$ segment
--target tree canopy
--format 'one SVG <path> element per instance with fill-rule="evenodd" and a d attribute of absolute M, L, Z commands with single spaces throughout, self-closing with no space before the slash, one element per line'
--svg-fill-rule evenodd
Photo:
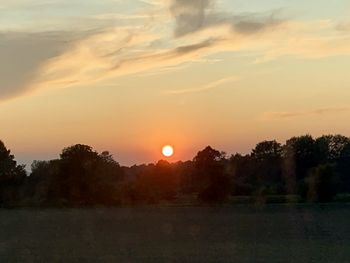
<path fill-rule="evenodd" d="M 242 196 L 249 197 L 249 200 L 266 201 L 270 197 L 295 195 L 300 202 L 330 202 L 339 194 L 350 194 L 350 139 L 340 135 L 326 135 L 315 139 L 309 135 L 290 138 L 284 145 L 274 140 L 259 142 L 248 155 L 236 154 L 230 156 L 209 146 L 198 152 L 191 161 L 172 163 L 161 160 L 156 163 L 137 165 L 130 167 L 122 167 L 107 150 L 100 154 L 88 145 L 77 144 L 63 149 L 58 159 L 47 161 L 34 161 L 31 167 L 31 173 L 27 175 L 22 165 L 18 165 L 10 150 L 0 140 L 0 206 L 89 206 L 104 205 L 108 206 L 166 202 L 177 203 L 185 202 L 214 203 L 229 202 L 236 197 Z"/>

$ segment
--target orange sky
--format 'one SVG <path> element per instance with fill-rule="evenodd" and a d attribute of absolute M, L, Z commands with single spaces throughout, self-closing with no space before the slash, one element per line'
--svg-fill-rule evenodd
<path fill-rule="evenodd" d="M 229 153 L 241 152 L 246 153 L 258 142 L 267 139 L 276 139 L 283 142 L 291 136 L 309 133 L 315 136 L 331 133 L 350 135 L 350 95 L 348 69 L 350 65 L 350 4 L 344 0 L 333 2 L 323 0 L 299 1 L 249 1 L 249 5 L 238 0 L 230 1 L 199 0 L 188 2 L 177 0 L 117 1 L 107 0 L 102 3 L 98 0 L 49 2 L 29 0 L 17 1 L 3 0 L 0 5 L 0 16 L 4 20 L 0 27 L 0 118 L 1 122 L 0 137 L 22 163 L 30 164 L 33 159 L 55 159 L 64 147 L 78 143 L 89 144 L 99 151 L 108 150 L 124 165 L 155 161 L 162 158 L 161 147 L 168 143 L 175 147 L 175 154 L 169 161 L 192 159 L 196 152 L 209 145 Z"/>

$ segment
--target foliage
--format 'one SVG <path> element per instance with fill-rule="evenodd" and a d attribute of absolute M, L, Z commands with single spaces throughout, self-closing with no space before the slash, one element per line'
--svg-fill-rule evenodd
<path fill-rule="evenodd" d="M 192 161 L 172 163 L 162 160 L 154 164 L 145 164 L 122 168 L 109 152 L 98 153 L 89 146 L 78 144 L 63 149 L 59 159 L 47 161 L 34 161 L 31 167 L 31 174 L 27 176 L 23 166 L 19 166 L 10 152 L 0 140 L 0 206 L 94 206 L 98 205 L 113 206 L 118 205 L 169 202 L 178 202 L 196 196 L 199 202 L 210 203 L 219 203 L 231 200 L 256 200 L 256 202 L 286 202 L 292 195 L 294 200 L 317 202 L 328 202 L 336 199 L 336 195 L 350 193 L 350 139 L 340 135 L 327 135 L 315 139 L 308 135 L 291 138 L 283 145 L 274 140 L 261 142 L 247 155 L 236 154 L 229 156 L 209 146 L 198 152 Z"/>
<path fill-rule="evenodd" d="M 19 188 L 25 179 L 26 173 L 23 165 L 17 165 L 17 163 L 14 159 L 14 155 L 12 155 L 10 149 L 9 151 L 1 140 L 0 142 L 0 206 L 6 206 L 11 205 L 19 202 L 20 194 Z"/>
<path fill-rule="evenodd" d="M 306 180 L 308 189 L 308 193 L 307 197 L 309 201 L 318 202 L 327 202 L 332 201 L 336 194 L 337 190 L 337 182 L 338 184 L 337 177 L 335 171 L 334 166 L 329 164 L 320 165 L 312 169 L 310 176 Z"/>

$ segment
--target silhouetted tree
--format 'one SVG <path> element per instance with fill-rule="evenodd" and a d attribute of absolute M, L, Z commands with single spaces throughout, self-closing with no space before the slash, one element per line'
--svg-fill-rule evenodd
<path fill-rule="evenodd" d="M 258 143 L 254 149 L 252 150 L 252 154 L 251 154 L 254 159 L 258 161 L 264 161 L 262 162 L 273 160 L 273 161 L 277 159 L 277 160 L 281 159 L 283 148 L 282 150 L 282 145 L 274 140 L 272 141 L 265 141 Z"/>
<path fill-rule="evenodd" d="M 346 137 L 341 135 L 324 135 L 324 136 L 317 138 L 315 142 L 318 149 L 319 158 L 318 158 L 320 163 L 334 162 L 338 161 L 341 156 L 341 154 L 346 146 L 346 145 L 350 143 L 350 139 Z"/>
<path fill-rule="evenodd" d="M 338 184 L 337 175 L 336 177 L 335 169 L 334 165 L 327 164 L 325 165 L 320 165 L 312 169 L 309 177 L 305 179 L 308 191 L 307 197 L 309 201 L 318 202 L 327 202 L 332 201 L 337 192 Z"/>
<path fill-rule="evenodd" d="M 227 174 L 225 174 L 225 153 L 218 151 L 208 146 L 203 150 L 198 152 L 196 156 L 193 161 L 194 163 L 194 171 L 193 178 L 196 186 L 199 193 L 199 198 L 204 201 L 209 202 L 214 202 L 221 201 L 225 200 L 228 196 L 230 192 L 230 180 Z"/>
<path fill-rule="evenodd" d="M 90 188 L 95 203 L 100 204 L 110 205 L 114 205 L 119 203 L 121 198 L 121 182 L 124 178 L 123 171 L 118 162 L 115 161 L 113 157 L 107 150 L 98 155 L 94 173 L 90 175 L 90 183 L 95 186 Z"/>
<path fill-rule="evenodd" d="M 235 154 L 230 157 L 229 162 L 229 173 L 231 177 L 232 181 L 232 189 L 231 193 L 234 195 L 250 195 L 255 191 L 256 185 L 255 187 L 256 179 L 255 174 L 256 170 L 254 164 L 253 158 L 249 155 L 242 156 L 241 154 Z"/>
<path fill-rule="evenodd" d="M 291 191 L 294 191 L 306 198 L 307 190 L 304 179 L 308 176 L 311 169 L 319 164 L 319 155 L 318 148 L 316 144 L 314 139 L 309 135 L 304 135 L 306 136 L 294 137 L 288 140 L 284 148 L 284 169 L 286 181 L 289 188 L 295 188 Z M 294 187 L 291 186 L 294 185 Z"/>
<path fill-rule="evenodd" d="M 192 161 L 181 162 L 181 161 L 177 163 L 176 164 L 174 168 L 175 170 L 175 174 L 179 177 L 179 182 L 180 192 L 183 194 L 189 194 L 193 193 L 194 188 L 192 179 L 194 172 L 194 166 Z"/>
<path fill-rule="evenodd" d="M 82 205 L 105 204 L 115 204 L 119 198 L 117 181 L 122 178 L 122 170 L 118 163 L 114 161 L 112 157 L 108 152 L 104 152 L 100 155 L 89 146 L 78 144 L 64 149 L 61 155 L 59 177 L 59 189 L 60 197 L 71 205 Z"/>
<path fill-rule="evenodd" d="M 180 183 L 179 180 L 179 175 L 175 173 L 174 165 L 171 165 L 169 162 L 162 160 L 156 164 L 155 171 L 155 179 L 156 179 L 159 186 L 159 187 L 158 191 L 161 198 L 167 200 L 171 200 L 175 198 L 176 194 L 179 190 Z"/>
<path fill-rule="evenodd" d="M 297 179 L 303 179 L 307 176 L 310 169 L 318 164 L 318 150 L 314 139 L 309 135 L 304 135 L 306 136 L 294 137 L 287 141 L 285 147 L 284 157 L 292 160 L 295 164 L 295 173 Z"/>
<path fill-rule="evenodd" d="M 180 185 L 180 175 L 176 173 L 175 168 L 176 164 L 170 164 L 168 161 L 160 160 L 156 165 L 152 164 L 149 165 L 140 170 L 137 176 L 136 183 L 135 181 L 132 194 L 134 201 L 150 203 L 157 203 L 161 201 L 170 201 L 174 199 L 176 195 L 179 191 Z"/>
<path fill-rule="evenodd" d="M 38 205 L 53 205 L 60 198 L 58 190 L 58 186 L 60 185 L 59 175 L 60 169 L 60 160 L 51 160 L 49 161 L 34 161 L 31 166 L 31 173 L 28 179 L 27 184 L 27 194 L 28 202 Z"/>
<path fill-rule="evenodd" d="M 339 159 L 337 161 L 337 172 L 339 173 L 340 181 L 340 191 L 350 193 L 350 142 L 348 142 L 342 149 L 339 155 Z"/>
<path fill-rule="evenodd" d="M 50 206 L 55 205 L 78 206 L 111 205 L 166 202 L 188 201 L 195 202 L 195 198 L 204 202 L 222 202 L 228 200 L 229 195 L 245 195 L 254 196 L 259 201 L 267 201 L 268 195 L 299 194 L 305 201 L 326 202 L 334 200 L 335 195 L 341 193 L 350 193 L 350 139 L 340 135 L 327 135 L 314 139 L 309 135 L 291 138 L 283 146 L 274 140 L 259 142 L 251 153 L 246 155 L 236 154 L 227 159 L 225 153 L 214 149 L 209 146 L 198 152 L 192 161 L 172 163 L 162 160 L 154 164 L 121 167 L 109 152 L 98 153 L 89 146 L 80 144 L 74 145 L 63 149 L 59 159 L 48 161 L 33 161 L 31 175 L 27 176 L 23 166 L 17 164 L 14 157 L 0 140 L 0 206 Z"/>
<path fill-rule="evenodd" d="M 60 156 L 61 160 L 60 167 L 60 196 L 68 202 L 68 204 L 75 205 L 84 205 L 91 204 L 93 201 L 90 192 L 91 185 L 90 184 L 93 180 L 93 175 L 96 168 L 96 164 L 98 159 L 98 153 L 92 150 L 90 146 L 78 144 L 64 149 L 63 150 Z"/>
<path fill-rule="evenodd" d="M 255 169 L 255 179 L 256 177 L 255 187 L 257 188 L 258 194 L 282 194 L 284 191 L 284 183 L 282 177 L 282 145 L 274 141 L 265 141 L 257 144 L 251 155 Z"/>
<path fill-rule="evenodd" d="M 19 202 L 19 193 L 20 187 L 26 177 L 26 173 L 23 165 L 18 165 L 14 158 L 14 155 L 12 155 L 10 149 L 9 151 L 1 140 L 0 143 L 0 206 L 6 206 L 16 204 Z"/>

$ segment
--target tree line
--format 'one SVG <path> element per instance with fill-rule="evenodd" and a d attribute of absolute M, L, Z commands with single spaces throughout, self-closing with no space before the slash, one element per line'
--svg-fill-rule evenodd
<path fill-rule="evenodd" d="M 33 206 L 110 206 L 161 203 L 221 203 L 236 200 L 248 200 L 248 202 L 264 202 L 271 200 L 286 202 L 290 200 L 297 202 L 325 202 L 334 201 L 336 196 L 350 194 L 350 138 L 340 135 L 327 135 L 315 139 L 309 135 L 291 138 L 283 145 L 274 140 L 259 142 L 248 155 L 236 154 L 230 156 L 209 146 L 198 152 L 191 161 L 172 163 L 162 160 L 155 163 L 122 167 L 108 151 L 99 153 L 89 146 L 79 144 L 64 148 L 58 159 L 47 161 L 34 161 L 31 166 L 31 173 L 26 173 L 24 165 L 18 165 L 14 157 L 0 140 L 0 207 Z"/>

